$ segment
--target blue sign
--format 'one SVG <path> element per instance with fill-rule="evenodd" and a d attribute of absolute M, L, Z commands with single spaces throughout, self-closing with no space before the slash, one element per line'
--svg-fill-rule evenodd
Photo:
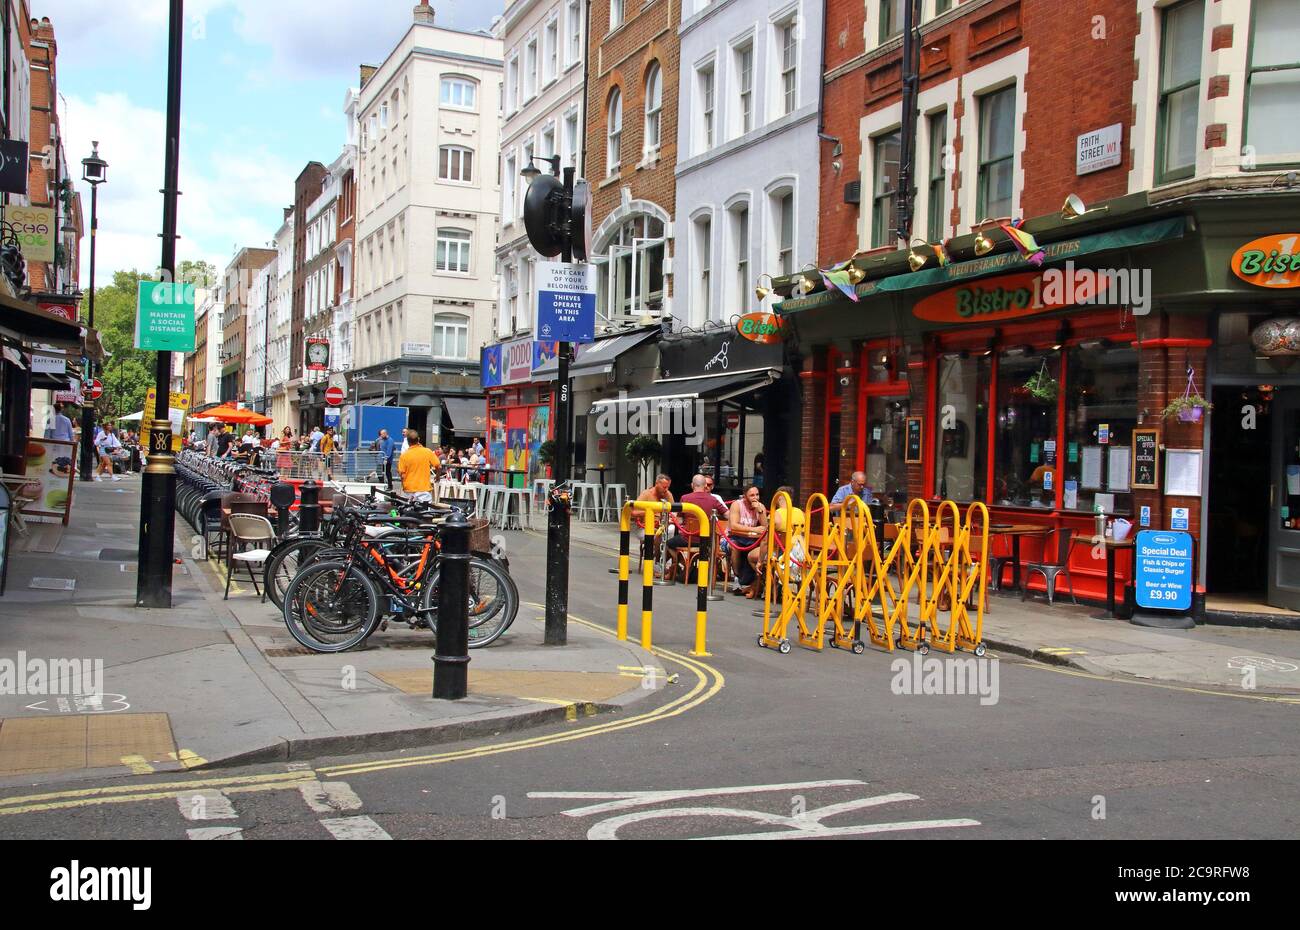
<path fill-rule="evenodd" d="M 1170 610 L 1188 610 L 1191 606 L 1193 559 L 1193 542 L 1190 533 L 1166 531 L 1144 530 L 1137 534 L 1135 549 L 1135 586 L 1136 602 L 1140 607 Z"/>
<path fill-rule="evenodd" d="M 1189 529 L 1189 508 L 1182 508 L 1176 507 L 1171 509 L 1171 529 L 1184 531 Z"/>
<path fill-rule="evenodd" d="M 1140 526 L 1145 527 L 1151 527 L 1151 510 L 1150 506 L 1141 506 L 1140 511 Z"/>
<path fill-rule="evenodd" d="M 327 427 L 339 427 L 340 414 L 336 413 L 332 413 L 326 412 L 324 416 L 324 425 Z"/>
<path fill-rule="evenodd" d="M 554 262 L 537 262 L 535 266 L 537 293 L 537 307 L 535 336 L 542 340 L 581 343 L 595 341 L 596 293 L 592 273 L 595 266 Z"/>
<path fill-rule="evenodd" d="M 502 382 L 501 346 L 498 344 L 484 347 L 481 351 L 481 386 L 485 388 L 500 386 Z"/>

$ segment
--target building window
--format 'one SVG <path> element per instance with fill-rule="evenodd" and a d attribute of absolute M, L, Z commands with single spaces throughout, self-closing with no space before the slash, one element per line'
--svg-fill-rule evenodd
<path fill-rule="evenodd" d="M 753 42 L 747 42 L 736 49 L 736 59 L 738 102 L 738 122 L 739 134 L 743 135 L 753 128 Z"/>
<path fill-rule="evenodd" d="M 514 113 L 520 105 L 520 86 L 519 63 L 517 55 L 509 60 L 508 66 L 506 96 L 509 112 Z"/>
<path fill-rule="evenodd" d="M 472 182 L 472 168 L 473 152 L 469 149 L 456 146 L 442 146 L 440 150 L 439 179 L 469 183 Z"/>
<path fill-rule="evenodd" d="M 882 44 L 896 36 L 901 35 L 903 28 L 903 4 L 911 0 L 880 0 L 880 18 L 879 41 Z"/>
<path fill-rule="evenodd" d="M 517 177 L 515 156 L 511 155 L 505 159 L 504 168 L 504 174 L 501 185 L 503 202 L 502 207 L 502 222 L 509 223 L 514 217 L 515 212 L 514 205 L 514 178 Z"/>
<path fill-rule="evenodd" d="M 599 299 L 608 309 L 607 316 L 657 313 L 662 307 L 664 295 L 664 225 L 659 219 L 642 215 L 625 221 L 608 245 L 601 282 L 602 293 Z"/>
<path fill-rule="evenodd" d="M 794 196 L 792 190 L 779 197 L 777 201 L 777 208 L 779 231 L 777 259 L 781 275 L 786 276 L 791 275 L 794 270 Z"/>
<path fill-rule="evenodd" d="M 389 104 L 385 102 L 381 104 L 379 114 L 379 126 L 381 130 L 386 130 L 389 125 Z"/>
<path fill-rule="evenodd" d="M 695 255 L 698 285 L 697 304 L 700 308 L 698 317 L 701 321 L 711 319 L 711 237 L 712 229 L 710 216 L 705 216 L 695 222 L 696 241 L 696 251 Z"/>
<path fill-rule="evenodd" d="M 625 0 L 610 0 L 610 30 L 611 32 L 621 26 L 624 20 L 624 4 Z"/>
<path fill-rule="evenodd" d="M 896 238 L 897 217 L 895 196 L 897 185 L 901 140 L 900 130 L 896 130 L 873 139 L 873 199 L 871 248 L 892 245 Z"/>
<path fill-rule="evenodd" d="M 433 325 L 433 353 L 436 358 L 465 359 L 468 354 L 468 318 L 451 314 L 435 314 Z"/>
<path fill-rule="evenodd" d="M 620 92 L 616 89 L 611 92 L 607 109 L 607 175 L 612 175 L 618 172 L 621 162 L 622 109 Z"/>
<path fill-rule="evenodd" d="M 518 175 L 513 182 L 519 185 L 520 191 L 517 202 L 520 217 L 521 217 L 530 181 Z M 531 139 L 524 143 L 521 162 L 521 169 L 533 164 L 534 144 Z"/>
<path fill-rule="evenodd" d="M 525 50 L 524 78 L 526 83 L 525 90 L 525 100 L 530 100 L 536 95 L 538 86 L 538 50 L 537 41 L 534 37 L 527 44 Z"/>
<path fill-rule="evenodd" d="M 991 377 L 991 355 L 964 358 L 965 353 L 948 353 L 938 361 L 938 379 L 937 402 L 939 409 L 954 411 L 947 429 L 943 418 L 936 420 L 935 485 L 939 497 L 963 503 L 986 500 L 987 465 L 987 405 L 982 399 L 988 397 Z"/>
<path fill-rule="evenodd" d="M 929 172 L 927 234 L 930 242 L 943 242 L 945 225 L 944 218 L 945 208 L 946 178 L 947 114 L 946 110 L 928 117 L 929 147 Z"/>
<path fill-rule="evenodd" d="M 935 16 L 941 15 L 949 10 L 952 4 L 952 0 L 935 0 Z"/>
<path fill-rule="evenodd" d="M 472 110 L 475 106 L 475 97 L 476 87 L 473 82 L 462 78 L 443 78 L 441 82 L 440 101 L 442 105 L 462 109 Z"/>
<path fill-rule="evenodd" d="M 572 65 L 581 60 L 582 52 L 583 14 L 582 0 L 570 0 L 567 8 L 568 42 L 569 46 L 567 64 Z"/>
<path fill-rule="evenodd" d="M 711 64 L 697 71 L 700 100 L 702 150 L 707 150 L 713 147 L 714 141 L 715 113 L 715 73 L 714 68 Z"/>
<path fill-rule="evenodd" d="M 577 165 L 580 146 L 578 130 L 578 115 L 576 111 L 565 115 L 565 137 L 569 163 L 575 166 Z"/>
<path fill-rule="evenodd" d="M 1054 481 L 1046 475 L 1055 472 L 1055 463 L 1049 465 L 1045 460 L 1047 448 L 1057 449 L 1057 399 L 1039 396 L 1028 389 L 1028 383 L 1060 383 L 1060 352 L 1049 351 L 1018 355 L 999 355 L 995 412 L 996 420 L 992 501 L 997 504 L 1049 508 L 1055 505 Z"/>
<path fill-rule="evenodd" d="M 1157 155 L 1156 178 L 1157 183 L 1189 177 L 1194 173 L 1197 147 L 1197 130 L 1204 9 L 1204 0 L 1190 0 L 1164 10 L 1157 123 Z"/>
<path fill-rule="evenodd" d="M 440 228 L 437 233 L 436 271 L 468 273 L 470 269 L 470 233 L 466 230 L 450 228 Z"/>
<path fill-rule="evenodd" d="M 1247 139 L 1257 157 L 1274 162 L 1298 163 L 1300 159 L 1300 107 L 1300 24 L 1295 15 L 1295 5 L 1284 0 L 1255 0 L 1252 6 L 1253 20 L 1247 98 Z"/>
<path fill-rule="evenodd" d="M 559 70 L 558 59 L 559 52 L 558 47 L 558 34 L 559 24 L 558 17 L 552 19 L 546 24 L 544 37 L 546 62 L 545 71 L 545 79 L 547 84 L 556 79 Z"/>
<path fill-rule="evenodd" d="M 1137 424 L 1139 383 L 1138 352 L 1131 346 L 1108 346 L 1099 339 L 1088 346 L 1069 348 L 1067 356 L 1066 436 L 1067 454 L 1056 462 L 1064 468 L 1063 509 L 1091 513 L 1098 503 L 1110 514 L 1132 514 L 1134 510 L 1130 486 L 1132 431 Z"/>
<path fill-rule="evenodd" d="M 549 158 L 555 155 L 555 130 L 554 125 L 548 125 L 544 130 L 541 137 L 541 156 L 545 158 Z"/>
<path fill-rule="evenodd" d="M 1015 114 L 1016 87 L 1013 85 L 979 98 L 980 124 L 977 206 L 977 219 L 1009 217 L 1013 214 Z"/>
<path fill-rule="evenodd" d="M 735 293 L 738 303 L 743 300 L 750 287 L 750 254 L 749 211 L 747 203 L 736 208 L 731 211 L 736 277 Z"/>
<path fill-rule="evenodd" d="M 661 114 L 662 106 L 662 80 L 660 66 L 656 63 L 652 63 L 646 77 L 645 114 L 645 149 L 647 153 L 657 149 L 660 144 Z"/>
<path fill-rule="evenodd" d="M 792 18 L 777 28 L 782 50 L 781 65 L 782 108 L 779 115 L 789 114 L 796 108 L 797 88 L 797 60 L 798 48 L 796 19 Z"/>

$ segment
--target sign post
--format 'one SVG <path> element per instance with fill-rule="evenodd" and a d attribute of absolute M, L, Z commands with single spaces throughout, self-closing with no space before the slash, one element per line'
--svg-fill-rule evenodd
<path fill-rule="evenodd" d="M 1190 629 L 1196 625 L 1187 612 L 1191 609 L 1194 576 L 1193 539 L 1189 533 L 1180 531 L 1142 530 L 1137 534 L 1134 555 L 1135 600 L 1138 607 L 1130 622 L 1136 625 L 1168 629 Z"/>

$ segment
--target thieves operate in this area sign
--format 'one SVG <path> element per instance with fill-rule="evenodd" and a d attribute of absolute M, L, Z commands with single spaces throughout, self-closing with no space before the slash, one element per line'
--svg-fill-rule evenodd
<path fill-rule="evenodd" d="M 579 343 L 594 341 L 596 290 L 594 278 L 594 266 L 587 264 L 573 264 L 553 262 L 537 262 L 534 267 L 537 274 L 537 300 L 534 332 L 539 340 Z"/>

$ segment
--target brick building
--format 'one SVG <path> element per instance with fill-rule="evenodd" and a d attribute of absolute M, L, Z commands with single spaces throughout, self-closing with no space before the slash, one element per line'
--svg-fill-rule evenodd
<path fill-rule="evenodd" d="M 826 13 L 819 268 L 846 265 L 856 303 L 816 274 L 779 280 L 780 311 L 796 324 L 803 402 L 800 491 L 831 490 L 860 468 L 879 497 L 901 503 L 913 497 L 987 503 L 996 522 L 1041 527 L 1024 545 L 1023 559 L 1068 559 L 1078 596 L 1101 599 L 1132 576 L 1131 550 L 1118 552 L 1115 573 L 1090 545 L 1096 509 L 1141 527 L 1187 530 L 1196 542 L 1196 587 L 1210 610 L 1232 611 L 1254 601 L 1300 610 L 1300 523 L 1285 475 L 1296 474 L 1293 403 L 1300 406 L 1300 375 L 1290 369 L 1300 341 L 1294 294 L 1300 273 L 1253 268 L 1277 251 L 1290 264 L 1299 194 L 1291 167 L 1300 162 L 1300 98 L 1280 91 L 1300 76 L 1282 3 L 1197 0 L 1062 4 L 1048 0 L 922 0 L 911 229 L 899 230 L 897 190 L 902 146 L 902 3 L 829 2 Z M 1223 414 L 1164 412 L 1194 391 L 1213 401 Z M 994 555 L 1010 555 L 1010 540 L 995 536 Z"/>
<path fill-rule="evenodd" d="M 297 397 L 300 420 L 297 426 L 300 430 L 307 422 L 301 407 L 312 402 L 303 389 L 310 380 L 305 365 L 305 355 L 307 331 L 306 294 L 309 263 L 313 274 L 317 269 L 314 260 L 318 255 L 308 255 L 307 218 L 309 208 L 321 194 L 328 172 L 324 165 L 315 160 L 307 164 L 295 180 L 292 235 L 293 239 L 292 265 L 291 331 L 289 349 L 289 378 L 287 385 L 290 394 Z"/>

